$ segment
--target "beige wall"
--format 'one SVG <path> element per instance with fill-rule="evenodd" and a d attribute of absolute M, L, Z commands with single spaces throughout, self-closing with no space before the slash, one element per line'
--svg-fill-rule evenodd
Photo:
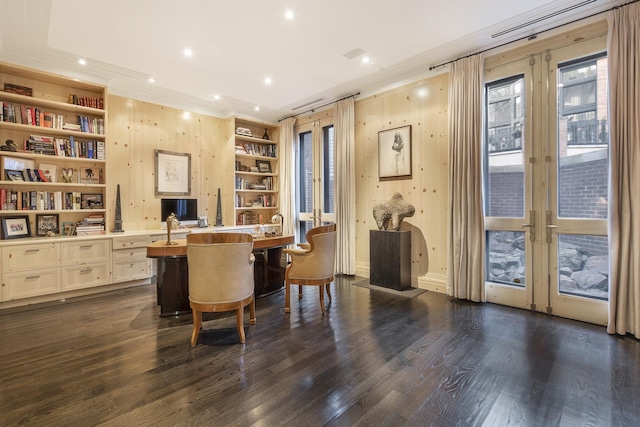
<path fill-rule="evenodd" d="M 355 105 L 356 131 L 356 149 L 357 235 L 356 266 L 358 275 L 369 276 L 369 230 L 377 229 L 372 213 L 373 203 L 388 200 L 397 191 L 417 209 L 415 215 L 403 221 L 403 229 L 412 229 L 412 285 L 443 292 L 446 279 L 447 147 L 447 126 L 448 76 L 441 75 L 357 101 Z M 233 144 L 231 140 L 233 125 L 228 120 L 194 114 L 187 118 L 183 118 L 183 111 L 167 107 L 110 95 L 108 101 L 107 179 L 108 183 L 109 218 L 114 218 L 116 185 L 120 183 L 123 226 L 124 230 L 157 229 L 160 223 L 160 196 L 155 196 L 155 149 L 192 154 L 192 197 L 199 198 L 199 215 L 208 215 L 211 224 L 216 220 L 217 188 L 221 188 L 224 225 L 233 225 Z M 412 179 L 383 181 L 378 180 L 377 136 L 379 131 L 408 125 L 412 125 Z"/>
<path fill-rule="evenodd" d="M 407 85 L 397 89 L 360 100 L 355 103 L 356 141 L 356 219 L 357 233 L 356 266 L 358 275 L 369 276 L 369 231 L 377 229 L 372 210 L 374 202 L 389 200 L 395 192 L 400 192 L 406 201 L 414 205 L 416 210 L 414 216 L 404 220 L 402 228 L 412 230 L 412 286 L 444 292 L 446 283 L 447 207 L 448 180 L 447 175 L 447 127 L 448 75 L 444 74 Z M 412 179 L 380 181 L 378 177 L 378 131 L 412 125 Z"/>
<path fill-rule="evenodd" d="M 233 204 L 233 144 L 228 144 L 230 124 L 228 120 L 193 114 L 185 118 L 181 110 L 110 95 L 108 99 L 107 172 L 109 211 L 109 218 L 114 219 L 116 188 L 120 183 L 123 230 L 159 229 L 160 223 L 160 196 L 155 196 L 155 149 L 191 154 L 192 181 L 190 197 L 198 199 L 199 215 L 207 215 L 211 223 L 215 223 L 217 200 L 217 188 L 221 188 L 224 225 L 234 225 Z M 113 224 L 109 224 L 107 228 L 111 229 Z"/>

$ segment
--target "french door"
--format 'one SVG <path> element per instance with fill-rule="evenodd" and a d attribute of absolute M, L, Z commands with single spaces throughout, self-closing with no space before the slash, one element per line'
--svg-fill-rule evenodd
<path fill-rule="evenodd" d="M 296 191 L 297 231 L 300 239 L 303 243 L 307 231 L 314 227 L 327 222 L 335 222 L 335 167 L 334 128 L 332 119 L 324 119 L 310 122 L 296 128 L 297 143 L 296 148 Z"/>
<path fill-rule="evenodd" d="M 485 71 L 485 101 L 484 176 L 486 249 L 485 254 L 485 288 L 488 301 L 598 324 L 607 323 L 608 273 L 607 206 L 608 194 L 607 61 L 603 39 L 593 39 L 578 44 L 533 55 L 525 59 L 494 67 Z"/>

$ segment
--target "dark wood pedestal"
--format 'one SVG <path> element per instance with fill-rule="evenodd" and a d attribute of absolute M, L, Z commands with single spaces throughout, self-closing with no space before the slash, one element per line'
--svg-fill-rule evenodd
<path fill-rule="evenodd" d="M 255 259 L 254 270 L 255 292 L 256 297 L 260 297 L 269 295 L 281 289 L 284 285 L 284 277 L 286 265 L 282 260 L 283 247 L 279 247 L 263 250 L 254 250 Z"/>
<path fill-rule="evenodd" d="M 404 290 L 411 289 L 411 232 L 408 230 L 401 231 L 381 230 L 370 230 L 370 284 L 385 287 L 397 290 Z"/>

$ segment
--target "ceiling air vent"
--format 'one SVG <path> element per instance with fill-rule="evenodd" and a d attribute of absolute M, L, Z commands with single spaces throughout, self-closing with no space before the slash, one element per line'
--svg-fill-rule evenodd
<path fill-rule="evenodd" d="M 491 35 L 492 38 L 496 38 L 501 36 L 537 23 L 545 20 L 579 8 L 588 4 L 596 2 L 598 0 L 586 0 L 556 11 L 550 13 L 526 22 L 520 24 L 511 28 L 495 33 Z"/>
<path fill-rule="evenodd" d="M 317 103 L 326 99 L 325 97 L 320 97 L 322 98 L 319 98 L 301 105 L 292 108 L 292 111 L 294 111 L 311 105 Z"/>

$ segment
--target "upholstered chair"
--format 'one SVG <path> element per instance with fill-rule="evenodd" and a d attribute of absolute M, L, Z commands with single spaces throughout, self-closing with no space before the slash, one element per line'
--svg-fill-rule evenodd
<path fill-rule="evenodd" d="M 325 313 L 324 296 L 325 289 L 331 302 L 331 296 L 329 285 L 334 280 L 335 268 L 336 238 L 336 224 L 330 224 L 313 228 L 307 232 L 306 238 L 307 243 L 299 244 L 300 249 L 285 249 L 284 252 L 288 254 L 291 261 L 285 271 L 285 312 L 290 313 L 290 287 L 294 284 L 299 285 L 298 297 L 302 299 L 302 286 L 307 285 L 319 287 L 320 304 L 323 315 Z"/>
<path fill-rule="evenodd" d="M 193 315 L 193 330 L 191 340 L 191 346 L 195 346 L 202 326 L 202 312 L 213 312 L 236 311 L 237 317 L 237 328 L 241 343 L 245 343 L 244 320 L 244 307 L 250 305 L 250 324 L 255 324 L 254 270 L 253 239 L 251 235 L 243 233 L 196 233 L 187 235 L 187 255 L 189 282 L 189 300 Z"/>

